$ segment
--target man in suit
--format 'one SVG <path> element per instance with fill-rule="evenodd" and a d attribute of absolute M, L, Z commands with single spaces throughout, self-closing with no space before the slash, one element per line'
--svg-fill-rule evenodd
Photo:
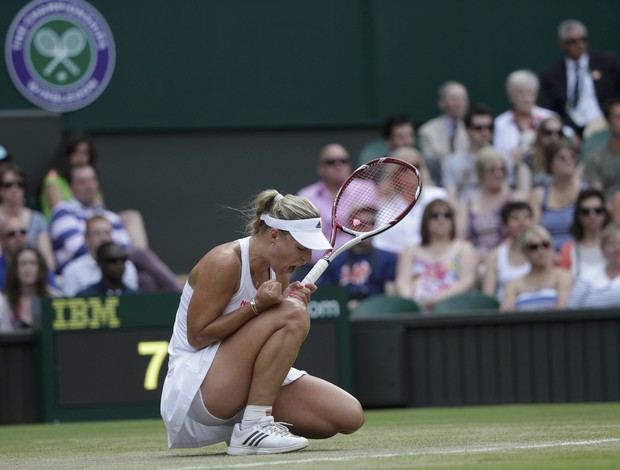
<path fill-rule="evenodd" d="M 607 100 L 620 95 L 620 57 L 612 52 L 589 51 L 587 30 L 584 24 L 577 20 L 565 20 L 558 27 L 559 46 L 564 53 L 564 58 L 548 67 L 541 75 L 542 91 L 542 105 L 558 113 L 580 136 L 586 126 L 603 118 L 602 107 Z"/>
<path fill-rule="evenodd" d="M 432 176 L 437 183 L 441 185 L 441 166 L 445 157 L 449 154 L 459 151 L 466 151 L 468 147 L 468 138 L 463 120 L 468 108 L 468 94 L 464 85 L 454 81 L 449 81 L 442 84 L 439 89 L 438 106 L 443 112 L 440 116 L 430 120 L 420 127 L 419 131 L 420 147 Z"/>

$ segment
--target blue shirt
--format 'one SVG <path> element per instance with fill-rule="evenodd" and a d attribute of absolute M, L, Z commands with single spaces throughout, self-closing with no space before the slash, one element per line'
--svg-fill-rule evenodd
<path fill-rule="evenodd" d="M 397 254 L 374 248 L 369 253 L 355 254 L 350 250 L 333 260 L 319 280 L 319 285 L 328 284 L 339 285 L 347 288 L 349 299 L 362 299 L 370 296 L 384 293 L 384 285 L 386 281 L 393 281 L 395 277 Z"/>

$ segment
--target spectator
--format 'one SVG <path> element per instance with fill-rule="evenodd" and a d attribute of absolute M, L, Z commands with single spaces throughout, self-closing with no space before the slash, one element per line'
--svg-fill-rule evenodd
<path fill-rule="evenodd" d="M 396 294 L 394 285 L 397 256 L 396 254 L 373 247 L 371 238 L 362 241 L 334 259 L 319 280 L 318 286 L 328 284 L 344 286 L 347 290 L 348 296 L 348 307 L 350 311 L 354 309 L 360 301 L 370 296 L 381 294 Z M 374 229 L 377 211 L 376 207 L 362 207 L 350 216 L 360 220 L 362 226 L 366 227 L 370 230 Z"/>
<path fill-rule="evenodd" d="M 180 291 L 181 287 L 174 274 L 151 250 L 137 247 L 132 247 L 129 235 L 122 224 L 118 214 L 104 209 L 98 201 L 99 188 L 97 175 L 95 170 L 91 165 L 72 166 L 69 175 L 69 183 L 74 197 L 69 201 L 61 201 L 54 207 L 50 227 L 59 274 L 70 261 L 88 252 L 84 237 L 86 228 L 86 220 L 95 215 L 102 215 L 112 223 L 112 240 L 127 250 L 129 257 L 136 266 L 139 274 L 139 286 L 141 291 L 149 292 L 154 291 Z"/>
<path fill-rule="evenodd" d="M 455 239 L 454 211 L 446 200 L 435 200 L 428 204 L 423 213 L 421 229 L 421 245 L 412 245 L 405 249 L 398 258 L 396 280 L 397 291 L 400 296 L 414 299 L 423 305 L 426 310 L 430 311 L 435 303 L 452 296 L 471 290 L 475 286 L 477 261 L 475 250 L 468 241 Z"/>
<path fill-rule="evenodd" d="M 544 105 L 557 113 L 581 136 L 585 127 L 600 120 L 604 103 L 609 99 L 620 96 L 620 58 L 615 53 L 588 51 L 588 33 L 584 24 L 578 20 L 570 19 L 562 22 L 557 28 L 559 45 L 564 53 L 564 58 L 551 65 L 541 74 L 542 88 L 542 96 Z"/>
<path fill-rule="evenodd" d="M 33 308 L 33 302 L 35 298 L 60 296 L 60 292 L 49 284 L 48 268 L 42 255 L 35 247 L 25 246 L 16 251 L 8 266 L 6 283 L 4 290 L 6 305 L 10 314 L 11 322 L 13 329 L 30 328 L 34 327 Z"/>
<path fill-rule="evenodd" d="M 520 242 L 520 238 L 524 231 L 533 225 L 533 214 L 531 206 L 525 201 L 514 201 L 506 204 L 500 212 L 502 221 L 503 229 L 507 236 L 505 240 L 487 256 L 485 262 L 484 275 L 482 285 L 482 292 L 488 295 L 496 296 L 500 302 L 503 298 L 506 284 L 510 281 L 526 275 L 530 270 L 531 266 L 522 249 Z"/>
<path fill-rule="evenodd" d="M 531 193 L 530 202 L 534 211 L 534 220 L 549 230 L 554 241 L 554 250 L 558 252 L 563 244 L 571 239 L 570 228 L 573 218 L 577 198 L 579 194 L 586 187 L 579 178 L 576 168 L 577 163 L 575 147 L 568 141 L 564 139 L 545 146 L 545 160 L 546 170 L 550 174 L 550 178 L 544 186 L 536 188 Z"/>
<path fill-rule="evenodd" d="M 410 118 L 407 114 L 395 114 L 388 117 L 381 128 L 381 135 L 382 139 L 373 141 L 367 144 L 361 151 L 358 163 L 361 165 L 373 159 L 387 155 L 394 150 L 400 147 L 413 147 L 415 140 L 415 130 L 412 122 Z"/>
<path fill-rule="evenodd" d="M 350 157 L 348 152 L 341 144 L 331 143 L 321 149 L 318 160 L 317 171 L 320 180 L 299 190 L 298 195 L 309 199 L 317 208 L 321 214 L 322 228 L 324 235 L 329 239 L 331 235 L 332 219 L 332 205 L 338 191 L 352 171 Z M 334 244 L 334 249 L 339 247 L 352 237 L 343 233 L 339 233 Z M 314 250 L 311 263 L 318 261 L 325 253 Z M 304 266 L 296 276 L 300 275 L 304 269 L 309 270 L 309 268 Z"/>
<path fill-rule="evenodd" d="M 47 221 L 41 213 L 25 206 L 26 196 L 26 180 L 25 175 L 22 169 L 13 163 L 7 163 L 0 166 L 0 196 L 1 206 L 0 213 L 3 219 L 12 218 L 17 218 L 22 220 L 27 230 L 26 238 L 29 245 L 36 246 L 45 258 L 48 268 L 53 272 L 55 269 L 55 262 Z"/>
<path fill-rule="evenodd" d="M 524 276 L 511 281 L 507 284 L 504 298 L 500 308 L 503 311 L 508 311 L 561 309 L 566 307 L 572 284 L 572 275 L 564 269 L 554 266 L 553 240 L 549 232 L 543 226 L 535 225 L 525 230 L 520 239 L 522 248 L 531 266 L 530 271 Z"/>
<path fill-rule="evenodd" d="M 415 166 L 420 173 L 423 188 L 420 194 L 420 197 L 415 206 L 398 224 L 388 230 L 373 237 L 372 241 L 373 245 L 377 248 L 397 254 L 401 253 L 407 246 L 414 244 L 420 244 L 421 240 L 420 231 L 422 216 L 425 207 L 432 201 L 436 199 L 447 199 L 447 194 L 445 189 L 436 186 L 429 173 L 426 168 L 424 160 L 421 154 L 415 149 L 408 147 L 401 147 L 393 152 L 391 156 L 405 161 Z"/>
<path fill-rule="evenodd" d="M 75 131 L 68 131 L 64 136 L 56 151 L 52 164 L 43 180 L 41 192 L 41 206 L 43 214 L 50 220 L 52 210 L 60 201 L 69 201 L 73 197 L 68 180 L 71 167 L 78 165 L 90 165 L 97 169 L 97 152 L 93 141 L 89 134 L 80 130 Z M 148 248 L 148 239 L 142 216 L 137 210 L 124 210 L 118 214 L 131 239 L 133 246 L 141 248 Z M 101 191 L 97 195 L 97 205 L 104 206 Z"/>
<path fill-rule="evenodd" d="M 574 280 L 578 279 L 585 273 L 592 269 L 605 263 L 601 247 L 601 233 L 603 229 L 610 221 L 610 216 L 606 208 L 604 194 L 597 189 L 591 188 L 580 192 L 577 198 L 570 232 L 574 239 L 563 244 L 560 251 L 560 266 L 571 271 Z"/>
<path fill-rule="evenodd" d="M 104 242 L 96 249 L 96 260 L 101 272 L 101 280 L 78 292 L 77 296 L 116 296 L 126 294 L 136 293 L 137 291 L 127 286 L 123 280 L 125 272 L 125 268 L 128 258 L 124 248 L 112 242 Z"/>
<path fill-rule="evenodd" d="M 515 168 L 520 162 L 524 154 L 530 147 L 534 140 L 536 130 L 542 120 L 555 115 L 553 111 L 537 106 L 536 101 L 539 88 L 539 82 L 537 76 L 529 70 L 518 70 L 510 73 L 506 81 L 506 91 L 511 105 L 511 109 L 501 114 L 495 118 L 494 127 L 495 132 L 493 142 L 494 146 L 504 154 L 509 164 L 508 171 L 510 185 L 515 185 Z"/>
<path fill-rule="evenodd" d="M 1 249 L 0 260 L 0 289 L 4 289 L 6 282 L 8 268 L 16 252 L 22 248 L 28 246 L 28 239 L 27 237 L 28 231 L 24 222 L 21 218 L 10 217 L 3 220 L 0 227 L 0 245 Z M 54 275 L 52 271 L 48 271 L 48 282 L 51 286 L 55 287 Z"/>
<path fill-rule="evenodd" d="M 439 185 L 444 186 L 442 179 L 442 173 L 443 163 L 446 156 L 455 152 L 467 152 L 469 144 L 464 122 L 464 118 L 468 108 L 468 95 L 466 87 L 461 83 L 454 81 L 446 81 L 439 87 L 438 106 L 442 113 L 441 115 L 428 121 L 419 128 L 420 147 L 432 175 Z"/>
<path fill-rule="evenodd" d="M 442 185 L 447 191 L 451 203 L 456 206 L 459 200 L 468 199 L 478 186 L 478 179 L 476 169 L 476 162 L 478 151 L 490 145 L 493 133 L 493 116 L 491 111 L 486 105 L 475 105 L 470 108 L 465 116 L 464 122 L 468 140 L 468 147 L 452 153 L 446 157 L 442 166 Z"/>
<path fill-rule="evenodd" d="M 549 180 L 549 175 L 546 170 L 544 150 L 549 143 L 557 141 L 564 137 L 564 132 L 562 122 L 560 118 L 556 116 L 543 119 L 536 131 L 536 136 L 532 145 L 524 154 L 523 157 L 517 167 L 516 180 L 516 188 L 526 194 L 530 194 L 532 188 L 542 186 Z"/>
<path fill-rule="evenodd" d="M 572 290 L 568 304 L 568 308 L 620 307 L 620 226 L 611 223 L 601 232 L 601 246 L 605 262 L 589 270 L 577 280 Z"/>
<path fill-rule="evenodd" d="M 605 116 L 609 125 L 609 136 L 607 142 L 593 150 L 586 158 L 584 172 L 584 180 L 592 186 L 604 191 L 607 199 L 610 200 L 613 192 L 618 186 L 620 178 L 620 97 L 610 100 L 605 106 Z"/>
<path fill-rule="evenodd" d="M 102 274 L 101 270 L 96 260 L 96 252 L 99 246 L 103 243 L 112 241 L 112 233 L 113 229 L 112 225 L 108 219 L 101 215 L 96 215 L 89 218 L 86 222 L 86 226 L 84 239 L 88 252 L 69 262 L 63 272 L 63 278 L 62 289 L 65 296 L 70 297 L 75 296 L 79 292 L 93 284 L 97 283 L 101 280 Z M 125 269 L 123 277 L 123 284 L 134 291 L 138 290 L 138 274 L 135 265 L 128 259 L 125 264 Z"/>
<path fill-rule="evenodd" d="M 500 214 L 501 209 L 508 201 L 525 199 L 523 195 L 511 189 L 507 181 L 507 166 L 505 158 L 498 150 L 491 147 L 486 147 L 479 152 L 476 167 L 477 176 L 480 183 L 479 188 L 474 191 L 469 199 L 460 201 L 457 217 L 457 231 L 459 238 L 469 240 L 473 245 L 478 253 L 480 262 L 484 260 L 487 254 L 501 243 L 504 236 Z"/>

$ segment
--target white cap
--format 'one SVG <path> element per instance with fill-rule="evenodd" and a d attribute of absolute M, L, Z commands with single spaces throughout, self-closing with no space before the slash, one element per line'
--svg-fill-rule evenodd
<path fill-rule="evenodd" d="M 263 214 L 259 217 L 270 227 L 282 230 L 289 232 L 298 243 L 307 248 L 314 250 L 326 250 L 333 248 L 323 233 L 322 228 L 321 219 L 317 218 L 289 220 L 276 219 L 267 214 Z"/>

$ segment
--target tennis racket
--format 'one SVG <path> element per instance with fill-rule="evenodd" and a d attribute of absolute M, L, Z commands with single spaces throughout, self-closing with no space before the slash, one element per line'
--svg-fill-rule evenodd
<path fill-rule="evenodd" d="M 383 232 L 394 226 L 408 214 L 418 200 L 422 187 L 419 171 L 412 165 L 397 158 L 383 157 L 371 161 L 363 165 L 352 173 L 338 191 L 332 207 L 332 229 L 330 242 L 333 247 L 339 230 L 354 237 L 335 250 L 328 250 L 304 278 L 302 283 L 315 283 L 328 266 L 330 262 L 342 253 L 364 240 Z"/>

